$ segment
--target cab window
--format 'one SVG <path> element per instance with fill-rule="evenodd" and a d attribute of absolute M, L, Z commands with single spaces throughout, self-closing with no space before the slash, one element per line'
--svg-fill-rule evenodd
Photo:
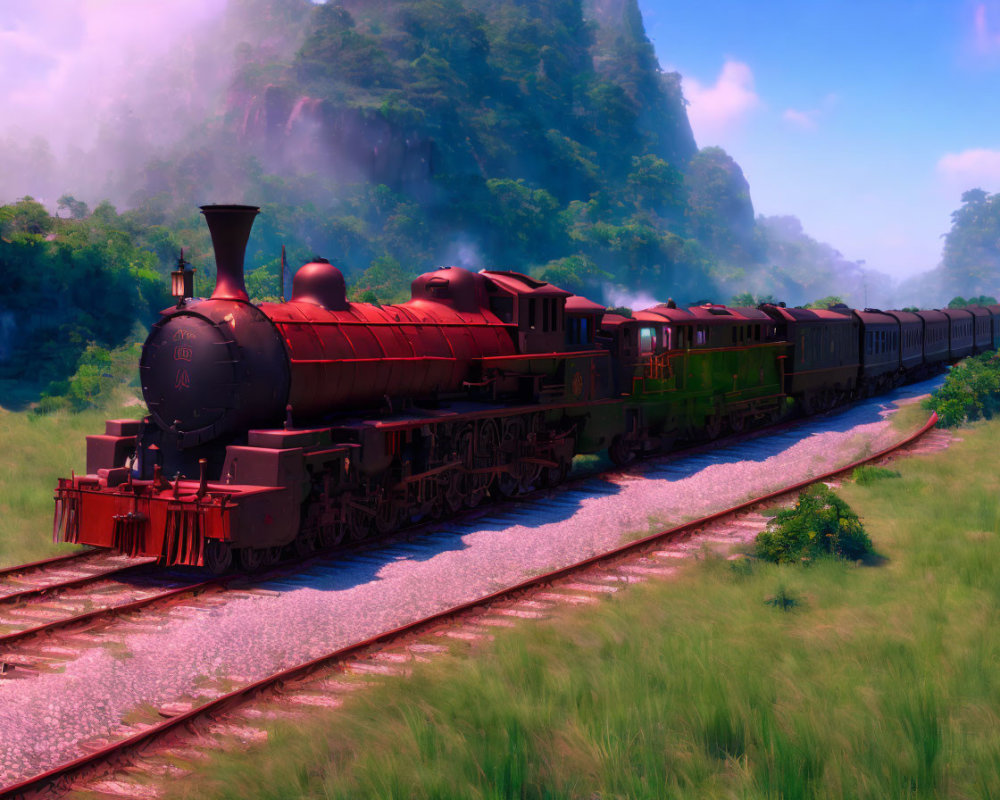
<path fill-rule="evenodd" d="M 641 327 L 640 332 L 639 350 L 641 354 L 645 355 L 653 352 L 655 348 L 656 337 L 654 328 L 650 327 Z"/>

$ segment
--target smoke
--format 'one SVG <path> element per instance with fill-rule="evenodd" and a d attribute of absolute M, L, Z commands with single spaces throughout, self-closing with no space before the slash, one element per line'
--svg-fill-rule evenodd
<path fill-rule="evenodd" d="M 643 310 L 654 306 L 663 301 L 657 299 L 645 292 L 633 292 L 619 286 L 608 285 L 604 286 L 604 304 L 609 307 L 624 307 L 633 310 Z"/>
<path fill-rule="evenodd" d="M 485 268 L 501 269 L 504 268 L 484 265 L 484 259 L 478 245 L 470 238 L 461 235 L 444 250 L 443 259 L 444 264 L 461 267 L 474 271 Z"/>
<path fill-rule="evenodd" d="M 0 178 L 0 203 L 31 194 L 53 207 L 57 196 L 67 191 L 92 200 L 113 192 L 117 179 L 141 169 L 144 163 L 180 138 L 215 107 L 227 84 L 231 52 L 206 40 L 206 34 L 223 16 L 227 0 L 6 0 L 0 6 Z"/>

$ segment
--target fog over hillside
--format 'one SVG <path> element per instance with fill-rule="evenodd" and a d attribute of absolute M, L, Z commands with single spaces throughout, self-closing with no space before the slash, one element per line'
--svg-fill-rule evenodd
<path fill-rule="evenodd" d="M 175 227 L 200 202 L 253 202 L 266 208 L 249 255 L 265 290 L 275 295 L 274 254 L 286 242 L 303 258 L 319 252 L 341 266 L 356 289 L 397 298 L 411 276 L 439 263 L 517 268 L 609 302 L 642 290 L 651 297 L 727 302 L 737 293 L 769 294 L 797 304 L 836 293 L 855 305 L 914 302 L 933 292 L 926 280 L 902 297 L 875 265 L 847 261 L 784 218 L 755 219 L 751 189 L 737 163 L 719 148 L 697 149 L 684 105 L 679 75 L 660 70 L 635 0 L 556 0 L 526 5 L 482 0 L 352 0 L 317 6 L 303 0 L 74 0 L 35 2 L 13 1 L 0 11 L 0 203 L 31 195 L 53 211 L 66 194 L 92 206 L 107 199 L 119 209 L 145 209 L 150 222 Z"/>

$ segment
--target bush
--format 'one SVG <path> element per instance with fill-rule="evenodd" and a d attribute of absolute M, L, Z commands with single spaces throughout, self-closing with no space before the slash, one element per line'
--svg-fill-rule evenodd
<path fill-rule="evenodd" d="M 52 382 L 42 394 L 34 410 L 35 414 L 46 414 L 65 409 L 76 412 L 101 406 L 108 403 L 116 389 L 127 386 L 137 389 L 138 362 L 141 352 L 141 345 L 134 343 L 124 345 L 109 351 L 91 342 L 78 360 L 76 372 L 66 380 Z"/>
<path fill-rule="evenodd" d="M 943 385 L 925 401 L 926 406 L 938 413 L 939 427 L 954 427 L 966 421 L 974 421 L 981 418 L 990 419 L 1000 410 L 1000 354 L 993 352 L 965 359 L 950 370 Z"/>
<path fill-rule="evenodd" d="M 816 484 L 801 493 L 794 507 L 780 511 L 768 524 L 767 529 L 758 536 L 756 542 L 756 555 L 760 558 L 777 563 L 790 563 L 830 555 L 852 560 L 860 559 L 873 553 L 872 544 L 859 519 L 849 506 L 824 484 Z"/>

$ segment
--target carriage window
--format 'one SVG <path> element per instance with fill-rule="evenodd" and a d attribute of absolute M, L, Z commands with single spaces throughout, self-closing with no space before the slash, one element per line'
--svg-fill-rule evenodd
<path fill-rule="evenodd" d="M 704 326 L 697 326 L 695 337 L 696 335 L 695 342 L 697 344 L 705 344 L 706 341 L 705 330 Z"/>
<path fill-rule="evenodd" d="M 662 345 L 664 349 L 668 350 L 672 349 L 673 329 L 669 327 L 665 327 L 662 331 Z"/>
<path fill-rule="evenodd" d="M 640 341 L 639 348 L 641 354 L 647 354 L 652 353 L 655 347 L 655 329 L 651 327 L 644 327 L 640 329 Z"/>
<path fill-rule="evenodd" d="M 528 300 L 528 327 L 531 329 L 535 329 L 536 323 L 536 300 L 533 298 Z"/>
<path fill-rule="evenodd" d="M 546 332 L 550 330 L 550 300 L 547 298 L 542 298 L 542 330 Z"/>

